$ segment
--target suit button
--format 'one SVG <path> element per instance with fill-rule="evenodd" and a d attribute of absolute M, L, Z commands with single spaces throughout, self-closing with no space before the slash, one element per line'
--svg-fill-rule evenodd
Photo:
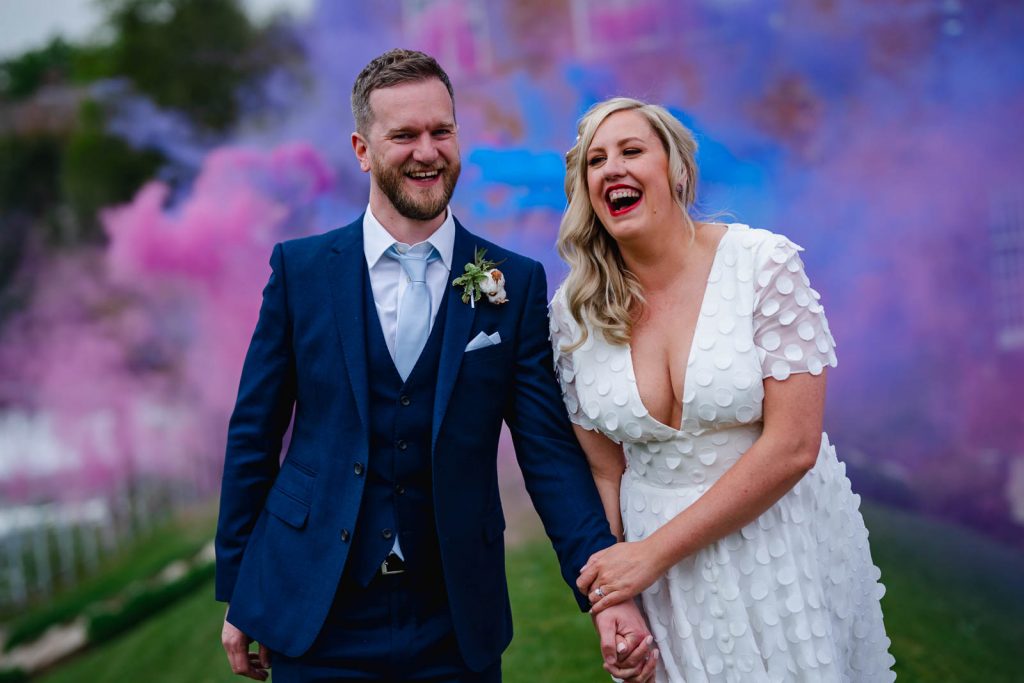
<path fill-rule="evenodd" d="M 406 441 L 401 439 L 399 439 L 395 444 L 398 449 L 403 451 L 407 449 L 408 445 Z"/>
<path fill-rule="evenodd" d="M 404 486 L 400 484 L 396 484 L 395 487 L 395 492 L 399 495 L 404 495 L 405 493 L 405 488 Z"/>
<path fill-rule="evenodd" d="M 353 472 L 358 476 L 362 475 L 364 471 L 364 467 L 362 463 L 354 463 Z"/>
<path fill-rule="evenodd" d="M 400 404 L 403 406 L 408 406 L 411 404 L 411 400 L 409 396 L 403 394 L 400 398 Z"/>
<path fill-rule="evenodd" d="M 348 542 L 348 541 L 350 537 L 350 533 L 348 529 L 342 529 L 340 533 L 340 537 L 343 542 Z"/>
<path fill-rule="evenodd" d="M 386 539 L 391 539 L 393 536 L 393 531 L 390 529 L 385 528 L 381 532 L 383 538 Z"/>

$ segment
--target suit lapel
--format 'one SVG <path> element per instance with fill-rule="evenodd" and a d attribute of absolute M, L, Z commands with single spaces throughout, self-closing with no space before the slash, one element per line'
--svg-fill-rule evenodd
<path fill-rule="evenodd" d="M 453 289 L 447 293 L 450 298 L 445 316 L 441 354 L 434 403 L 432 439 L 432 449 L 436 442 L 441 424 L 447 408 L 475 316 L 475 308 L 461 301 L 461 290 Z M 456 229 L 450 278 L 453 279 L 462 273 L 465 264 L 473 262 L 475 254 L 474 237 L 456 221 Z"/>
<path fill-rule="evenodd" d="M 364 305 L 364 281 L 365 259 L 362 236 L 362 216 L 353 223 L 341 229 L 339 236 L 331 246 L 331 251 L 328 257 L 328 275 L 336 325 L 359 417 L 365 428 L 369 430 L 367 364 Z"/>

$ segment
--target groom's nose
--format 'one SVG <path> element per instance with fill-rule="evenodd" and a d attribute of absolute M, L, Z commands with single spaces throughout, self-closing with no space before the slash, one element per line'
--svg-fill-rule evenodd
<path fill-rule="evenodd" d="M 424 164 L 432 164 L 439 158 L 439 152 L 436 143 L 429 134 L 419 137 L 413 151 L 413 157 L 415 161 Z"/>

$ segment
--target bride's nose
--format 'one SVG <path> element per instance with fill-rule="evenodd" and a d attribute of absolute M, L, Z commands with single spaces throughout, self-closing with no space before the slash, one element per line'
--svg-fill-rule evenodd
<path fill-rule="evenodd" d="M 623 177 L 626 173 L 625 163 L 623 158 L 620 156 L 615 156 L 608 159 L 604 165 L 604 178 L 607 180 L 617 179 Z"/>

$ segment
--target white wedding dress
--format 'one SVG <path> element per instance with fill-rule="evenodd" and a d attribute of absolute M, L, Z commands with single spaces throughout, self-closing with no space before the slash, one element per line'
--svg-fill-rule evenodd
<path fill-rule="evenodd" d="M 784 237 L 733 223 L 721 239 L 711 268 L 684 379 L 682 423 L 678 429 L 653 419 L 639 398 L 629 346 L 610 345 L 600 333 L 591 333 L 583 346 L 568 355 L 560 350 L 579 336 L 560 289 L 551 304 L 551 334 L 558 374 L 568 412 L 576 424 L 599 431 L 623 446 L 628 467 L 621 481 L 621 512 L 627 541 L 642 540 L 701 497 L 762 434 L 763 378 L 787 379 L 792 373 L 820 374 L 825 366 L 836 366 L 834 343 L 816 291 L 811 289 L 795 245 Z M 684 559 L 642 593 L 642 604 L 661 655 L 657 673 L 658 683 L 739 682 L 869 682 L 895 680 L 879 602 L 884 590 L 870 556 L 867 531 L 859 511 L 859 500 L 824 433 L 816 465 L 800 482 L 754 522 Z"/>

